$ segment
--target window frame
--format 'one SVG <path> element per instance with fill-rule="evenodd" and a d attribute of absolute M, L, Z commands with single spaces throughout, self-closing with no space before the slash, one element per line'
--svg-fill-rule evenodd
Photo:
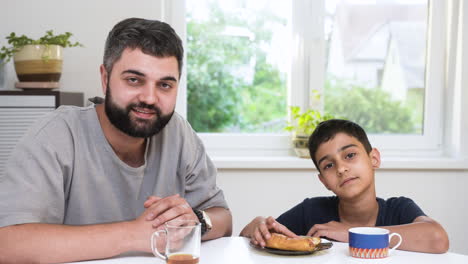
<path fill-rule="evenodd" d="M 460 0 L 448 1 L 429 0 L 428 19 L 425 101 L 423 135 L 369 135 L 370 140 L 383 154 L 391 156 L 398 156 L 437 157 L 445 154 L 447 139 L 443 137 L 447 132 L 446 116 L 444 103 L 448 101 L 445 96 L 448 88 L 446 82 L 446 66 L 451 63 L 447 50 L 447 42 L 451 25 L 450 24 L 447 12 L 456 7 L 450 4 Z M 309 106 L 310 91 L 313 86 L 315 90 L 322 91 L 325 81 L 325 67 L 319 65 L 325 65 L 325 43 L 323 31 L 325 8 L 325 0 L 318 1 L 297 0 L 293 2 L 293 46 L 291 66 L 291 73 L 288 79 L 288 105 L 296 105 L 303 108 Z M 213 157 L 266 157 L 293 156 L 290 133 L 283 133 L 197 133 L 204 143 L 208 153 Z M 167 22 L 174 27 L 186 45 L 185 0 L 161 0 L 162 20 Z M 185 117 L 187 112 L 186 97 L 186 71 L 185 66 L 182 74 L 176 109 L 178 113 Z"/>

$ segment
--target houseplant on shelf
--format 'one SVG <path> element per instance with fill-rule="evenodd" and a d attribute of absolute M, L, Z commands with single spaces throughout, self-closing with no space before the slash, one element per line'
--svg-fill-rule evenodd
<path fill-rule="evenodd" d="M 296 106 L 290 106 L 291 113 L 291 117 L 292 121 L 285 127 L 286 130 L 292 132 L 292 139 L 293 145 L 296 155 L 302 158 L 310 158 L 310 154 L 308 148 L 308 141 L 309 137 L 315 129 L 320 122 L 335 118 L 329 114 L 324 114 L 317 110 L 311 109 L 301 112 L 300 107 Z"/>
<path fill-rule="evenodd" d="M 55 35 L 52 30 L 48 30 L 45 35 L 38 39 L 34 40 L 24 35 L 18 36 L 13 32 L 6 38 L 10 46 L 3 46 L 0 50 L 0 59 L 4 65 L 13 57 L 16 73 L 20 82 L 58 82 L 61 75 L 63 59 L 62 58 L 63 48 L 82 46 L 79 42 L 72 43 L 70 40 L 72 33 L 68 32 L 61 34 Z"/>

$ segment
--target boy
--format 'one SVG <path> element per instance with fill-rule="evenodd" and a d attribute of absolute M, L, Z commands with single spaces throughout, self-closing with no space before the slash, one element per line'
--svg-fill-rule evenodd
<path fill-rule="evenodd" d="M 403 241 L 399 248 L 403 250 L 433 253 L 443 253 L 447 251 L 449 246 L 448 236 L 442 226 L 424 214 L 422 210 L 409 198 L 401 197 L 385 200 L 376 197 L 374 175 L 375 171 L 380 165 L 380 153 L 376 148 L 372 148 L 364 130 L 358 125 L 350 121 L 334 119 L 320 123 L 309 139 L 309 149 L 311 157 L 319 173 L 318 177 L 325 187 L 336 195 L 331 197 L 318 197 L 306 199 L 276 219 L 272 218 L 257 217 L 244 228 L 240 235 L 250 238 L 252 243 L 264 247 L 266 240 L 270 238 L 270 232 L 279 232 L 291 237 L 299 235 L 325 237 L 332 240 L 343 242 L 348 242 L 348 229 L 357 226 L 379 226 L 402 235 Z M 397 239 L 391 241 L 390 246 L 393 247 Z"/>

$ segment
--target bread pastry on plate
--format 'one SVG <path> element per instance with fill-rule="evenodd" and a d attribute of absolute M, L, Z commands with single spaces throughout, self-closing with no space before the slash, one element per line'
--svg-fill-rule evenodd
<path fill-rule="evenodd" d="M 282 250 L 299 251 L 313 251 L 321 243 L 321 239 L 318 237 L 303 237 L 291 238 L 281 234 L 276 233 L 272 233 L 270 238 L 266 242 L 266 247 L 278 249 Z"/>

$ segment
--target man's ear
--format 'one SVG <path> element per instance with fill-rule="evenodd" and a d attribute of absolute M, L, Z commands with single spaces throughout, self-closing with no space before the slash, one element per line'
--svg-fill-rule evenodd
<path fill-rule="evenodd" d="M 375 169 L 379 168 L 381 164 L 380 153 L 377 148 L 373 148 L 369 154 L 370 160 L 371 158 L 372 167 Z"/>
<path fill-rule="evenodd" d="M 325 187 L 329 190 L 331 190 L 324 179 L 324 178 L 320 173 L 317 175 L 319 179 Z"/>
<path fill-rule="evenodd" d="M 104 64 L 101 64 L 100 66 L 100 70 L 101 80 L 102 90 L 105 96 L 108 85 L 107 86 L 108 78 L 108 74 L 106 69 L 105 68 Z"/>

